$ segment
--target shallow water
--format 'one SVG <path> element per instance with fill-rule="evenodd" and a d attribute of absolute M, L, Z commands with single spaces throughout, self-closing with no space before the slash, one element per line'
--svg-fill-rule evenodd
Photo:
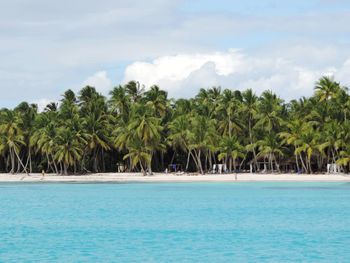
<path fill-rule="evenodd" d="M 0 185 L 0 262 L 248 262 L 347 262 L 350 258 L 350 184 L 344 183 L 178 183 L 110 184 L 20 184 L 9 183 Z"/>

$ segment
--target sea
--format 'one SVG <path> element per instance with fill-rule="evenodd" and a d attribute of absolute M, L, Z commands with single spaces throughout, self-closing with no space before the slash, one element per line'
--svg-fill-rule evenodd
<path fill-rule="evenodd" d="M 0 183 L 0 262 L 182 262 L 350 262 L 350 183 L 277 182 L 217 183 L 209 183 Z"/>

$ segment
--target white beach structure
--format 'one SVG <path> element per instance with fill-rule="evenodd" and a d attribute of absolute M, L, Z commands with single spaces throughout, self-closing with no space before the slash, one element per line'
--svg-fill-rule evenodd
<path fill-rule="evenodd" d="M 338 164 L 332 163 L 331 164 L 327 164 L 327 173 L 330 174 L 337 174 L 341 173 L 341 168 Z"/>

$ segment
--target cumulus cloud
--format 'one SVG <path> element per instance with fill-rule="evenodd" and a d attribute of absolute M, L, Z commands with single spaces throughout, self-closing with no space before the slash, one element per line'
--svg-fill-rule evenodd
<path fill-rule="evenodd" d="M 258 1 L 221 0 L 217 1 L 127 0 L 108 0 L 98 1 L 90 0 L 62 1 L 56 2 L 41 0 L 15 0 L 2 2 L 0 13 L 0 90 L 2 94 L 0 101 L 1 106 L 13 107 L 23 100 L 34 101 L 43 96 L 56 99 L 67 89 L 81 84 L 87 73 L 108 68 L 108 72 L 115 71 L 114 80 L 123 74 L 125 64 L 136 61 L 132 68 L 128 69 L 125 79 L 139 77 L 150 83 L 159 81 L 174 95 L 181 96 L 192 95 L 197 88 L 216 84 L 236 88 L 252 85 L 262 86 L 283 85 L 301 87 L 310 83 L 309 79 L 325 71 L 334 71 L 345 79 L 349 68 L 343 59 L 350 57 L 349 44 L 350 2 L 345 0 L 281 1 L 272 0 Z M 245 53 L 235 51 L 215 53 L 233 47 L 245 48 Z M 312 50 L 304 48 L 304 44 L 322 45 L 325 47 Z M 100 82 L 108 83 L 107 77 L 95 76 Z M 157 66 L 156 59 L 149 64 L 149 59 L 158 58 L 163 66 Z M 269 67 L 278 67 L 282 57 L 282 63 L 288 62 L 280 68 L 265 69 Z M 176 65 L 183 62 L 188 68 Z M 173 63 L 175 68 L 171 70 L 169 63 Z M 156 72 L 160 76 L 152 76 Z M 294 56 L 299 57 L 295 62 Z M 166 65 L 166 58 L 170 61 Z"/>
<path fill-rule="evenodd" d="M 44 111 L 44 110 L 48 104 L 52 103 L 50 102 L 55 102 L 57 101 L 53 100 L 47 98 L 44 98 L 40 99 L 36 101 L 32 102 L 38 106 L 38 111 L 40 112 Z"/>
<path fill-rule="evenodd" d="M 285 57 L 277 56 L 258 56 L 248 55 L 238 50 L 231 49 L 227 52 L 221 52 L 194 54 L 182 54 L 171 56 L 160 57 L 150 62 L 135 62 L 128 66 L 125 71 L 124 82 L 132 80 L 137 80 L 149 87 L 150 86 L 156 84 L 167 90 L 171 96 L 178 97 L 187 97 L 195 95 L 200 88 L 208 88 L 214 86 L 222 86 L 223 88 L 244 89 L 251 88 L 259 93 L 265 90 L 272 90 L 284 98 L 287 99 L 297 98 L 301 96 L 308 96 L 312 94 L 315 81 L 320 77 L 327 73 L 331 72 L 342 81 L 349 82 L 348 74 L 350 65 L 350 60 L 347 60 L 338 67 L 324 65 L 320 66 L 305 62 L 302 57 L 295 56 L 292 61 L 287 54 Z M 319 54 L 315 49 L 314 53 Z"/>
<path fill-rule="evenodd" d="M 83 86 L 90 86 L 94 87 L 100 92 L 104 95 L 107 95 L 108 93 L 112 88 L 112 81 L 108 78 L 107 74 L 108 73 L 104 71 L 101 71 L 97 72 L 93 75 L 89 77 L 83 82 Z"/>

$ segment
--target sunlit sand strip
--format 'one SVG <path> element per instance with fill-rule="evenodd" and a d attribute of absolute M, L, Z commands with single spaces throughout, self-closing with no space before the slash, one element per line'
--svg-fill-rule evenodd
<path fill-rule="evenodd" d="M 13 175 L 11 174 L 0 174 L 0 182 L 83 182 L 81 183 L 88 182 L 246 182 L 267 181 L 314 182 L 350 182 L 350 175 L 336 174 L 320 174 L 308 175 L 286 174 L 210 174 L 206 175 L 188 174 L 184 174 L 178 175 L 174 174 L 156 173 L 151 176 L 144 176 L 138 173 L 104 173 L 102 174 L 76 175 L 65 176 L 50 174 L 43 175 L 41 174 L 32 174 L 28 175 L 18 174 Z"/>

